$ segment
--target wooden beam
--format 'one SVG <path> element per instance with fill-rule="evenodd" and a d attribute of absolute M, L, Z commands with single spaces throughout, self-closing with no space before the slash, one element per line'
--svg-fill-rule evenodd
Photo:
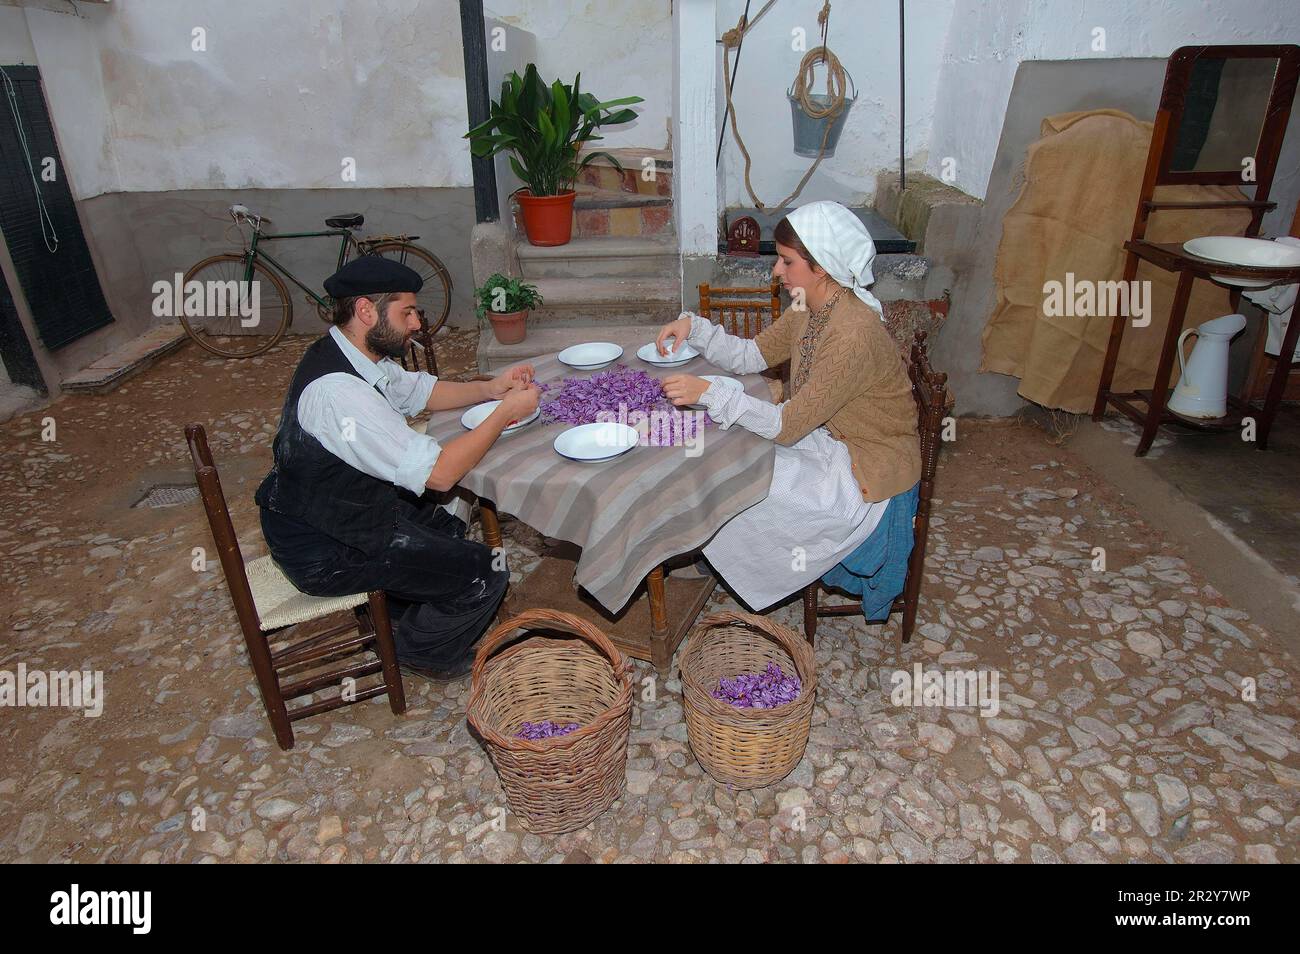
<path fill-rule="evenodd" d="M 486 35 L 482 0 L 460 0 L 461 23 L 469 128 L 476 126 L 490 118 L 490 99 L 488 81 Z M 500 216 L 493 158 L 471 156 L 474 187 L 476 219 L 479 223 L 498 221 Z"/>

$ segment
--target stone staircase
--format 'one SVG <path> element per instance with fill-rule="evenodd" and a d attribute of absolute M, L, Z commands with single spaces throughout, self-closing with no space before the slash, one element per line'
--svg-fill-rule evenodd
<path fill-rule="evenodd" d="M 527 337 L 517 345 L 500 345 L 487 327 L 480 332 L 478 359 L 480 371 L 488 372 L 587 340 L 610 340 L 625 346 L 653 340 L 655 330 L 681 312 L 679 248 L 673 224 L 672 193 L 672 157 L 668 150 L 607 149 L 623 166 L 622 172 L 600 159 L 584 170 L 576 185 L 573 240 L 562 247 L 533 246 L 528 242 L 512 202 L 510 235 L 512 271 L 539 289 L 545 303 L 529 315 Z"/>

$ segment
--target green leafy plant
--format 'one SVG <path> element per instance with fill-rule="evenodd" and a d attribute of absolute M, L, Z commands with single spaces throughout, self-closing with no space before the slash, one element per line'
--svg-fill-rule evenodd
<path fill-rule="evenodd" d="M 517 278 L 512 278 L 496 273 L 489 277 L 483 286 L 475 289 L 476 313 L 480 320 L 489 312 L 507 314 L 531 309 L 543 303 L 543 298 L 535 286 L 524 283 Z"/>
<path fill-rule="evenodd" d="M 605 158 L 621 171 L 623 167 L 606 152 L 594 152 L 578 159 L 582 144 L 604 138 L 595 132 L 599 127 L 623 124 L 636 118 L 635 111 L 621 107 L 644 101 L 639 95 L 603 102 L 580 90 L 580 72 L 571 87 L 556 80 L 549 87 L 541 80 L 535 64 L 528 64 L 522 77 L 515 71 L 503 81 L 500 100 L 491 105 L 490 118 L 467 132 L 463 138 L 471 139 L 471 152 L 477 157 L 491 157 L 507 149 L 513 153 L 509 158 L 511 168 L 534 196 L 551 196 L 570 191 L 580 171 L 597 158 Z"/>

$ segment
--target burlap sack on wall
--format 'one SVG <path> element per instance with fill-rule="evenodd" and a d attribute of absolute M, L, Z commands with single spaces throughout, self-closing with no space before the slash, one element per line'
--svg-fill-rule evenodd
<path fill-rule="evenodd" d="M 1047 116 L 1041 127 L 1042 138 L 1028 147 L 1022 192 L 1005 216 L 995 268 L 995 305 L 983 334 L 984 356 L 981 369 L 1020 377 L 1019 395 L 1035 403 L 1076 413 L 1092 411 L 1111 326 L 1111 317 L 1048 316 L 1044 311 L 1046 282 L 1067 283 L 1067 272 L 1078 282 L 1120 281 L 1126 256 L 1122 245 L 1130 237 L 1153 126 L 1119 110 L 1096 110 Z M 1123 392 L 1151 386 L 1167 324 L 1177 276 L 1141 261 L 1136 280 L 1150 283 L 1150 325 L 1140 329 L 1127 324 L 1112 389 Z M 1250 221 L 1247 209 L 1156 211 L 1149 221 L 1146 238 L 1154 242 L 1178 242 L 1208 234 L 1241 235 Z M 1227 289 L 1199 279 L 1193 287 L 1184 328 L 1230 313 Z M 1167 186 L 1156 188 L 1155 201 L 1223 200 L 1245 198 L 1239 188 L 1219 186 Z M 1177 362 L 1171 384 L 1177 380 Z"/>

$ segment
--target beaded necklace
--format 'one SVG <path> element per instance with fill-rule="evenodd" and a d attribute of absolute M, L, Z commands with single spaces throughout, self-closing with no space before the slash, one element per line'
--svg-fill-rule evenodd
<path fill-rule="evenodd" d="M 829 319 L 833 307 L 848 289 L 842 286 L 823 306 L 810 314 L 808 322 L 800 343 L 800 360 L 793 377 L 791 391 L 791 396 L 797 393 L 806 382 L 810 374 L 813 358 L 820 335 Z"/>

